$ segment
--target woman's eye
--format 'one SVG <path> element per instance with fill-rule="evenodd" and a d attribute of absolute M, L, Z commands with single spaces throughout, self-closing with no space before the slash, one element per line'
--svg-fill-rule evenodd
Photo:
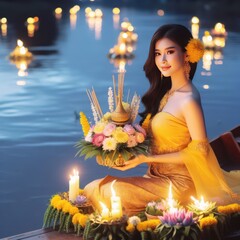
<path fill-rule="evenodd" d="M 171 50 L 167 51 L 167 54 L 169 55 L 174 53 L 174 50 Z"/>
<path fill-rule="evenodd" d="M 159 52 L 155 52 L 155 56 L 160 56 L 161 54 Z"/>

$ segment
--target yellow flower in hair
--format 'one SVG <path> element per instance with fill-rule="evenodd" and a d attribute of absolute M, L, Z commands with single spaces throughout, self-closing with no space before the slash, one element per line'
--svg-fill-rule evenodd
<path fill-rule="evenodd" d="M 202 42 L 198 39 L 191 39 L 187 45 L 185 49 L 186 49 L 187 54 L 189 58 L 189 62 L 193 63 L 197 62 L 203 57 L 204 51 L 204 46 Z"/>
<path fill-rule="evenodd" d="M 87 135 L 90 129 L 90 125 L 86 116 L 83 112 L 81 112 L 79 113 L 80 117 L 80 124 L 81 124 L 84 135 L 85 136 Z"/>
<path fill-rule="evenodd" d="M 205 218 L 200 219 L 199 224 L 200 224 L 200 228 L 202 229 L 208 226 L 212 225 L 216 225 L 217 223 L 217 219 L 215 217 L 209 216 L 207 217 L 203 217 Z"/>

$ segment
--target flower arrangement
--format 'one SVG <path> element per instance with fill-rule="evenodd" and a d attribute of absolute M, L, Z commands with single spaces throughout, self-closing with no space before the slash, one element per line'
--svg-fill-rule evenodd
<path fill-rule="evenodd" d="M 79 189 L 79 194 L 74 204 L 68 201 L 68 193 L 66 192 L 61 193 L 55 195 L 51 197 L 48 207 L 45 212 L 43 222 L 43 227 L 48 227 L 52 226 L 55 230 L 58 225 L 58 230 L 67 232 L 67 233 L 71 231 L 71 229 L 79 234 L 80 234 L 80 231 L 84 229 L 90 213 L 93 211 L 91 205 L 87 201 L 86 197 L 83 194 L 83 190 Z"/>
<path fill-rule="evenodd" d="M 120 73 L 118 79 L 118 95 L 116 92 L 116 83 L 113 77 L 113 88 L 109 86 L 108 93 L 108 101 L 109 111 L 103 114 L 95 92 L 94 90 L 87 92 L 91 105 L 92 112 L 94 120 L 94 124 L 91 124 L 84 113 L 80 111 L 80 123 L 82 127 L 84 138 L 77 142 L 76 146 L 78 149 L 77 156 L 85 156 L 85 160 L 92 157 L 97 157 L 98 164 L 108 166 L 110 167 L 123 165 L 125 161 L 129 160 L 130 158 L 139 154 L 148 154 L 148 140 L 146 130 L 141 126 L 134 122 L 137 116 L 140 103 L 140 97 L 135 93 L 130 101 L 122 101 L 123 95 L 123 87 L 124 77 L 123 73 Z"/>
<path fill-rule="evenodd" d="M 235 229 L 239 229 L 240 211 L 240 205 L 236 203 L 222 206 L 215 207 L 214 210 L 209 210 L 214 204 L 210 202 L 205 214 L 197 215 L 192 205 L 192 210 L 183 207 L 178 204 L 173 208 L 168 208 L 165 201 L 150 202 L 149 206 L 155 205 L 156 207 L 159 203 L 161 209 L 158 218 L 154 219 L 146 219 L 145 213 L 140 213 L 136 216 L 128 217 L 125 215 L 118 219 L 112 219 L 108 220 L 104 219 L 96 212 L 86 211 L 81 207 L 88 201 L 83 194 L 83 190 L 79 189 L 79 198 L 73 203 L 68 200 L 67 192 L 56 194 L 51 197 L 47 208 L 44 215 L 44 222 L 43 227 L 53 227 L 53 229 L 69 233 L 75 233 L 79 236 L 82 235 L 84 240 L 96 239 L 115 239 L 132 240 L 136 239 L 147 240 L 165 239 L 180 240 L 189 240 L 202 239 L 209 240 L 213 239 L 220 240 L 228 232 Z"/>
<path fill-rule="evenodd" d="M 169 206 L 168 202 L 166 200 L 162 199 L 163 200 L 156 201 L 152 201 L 147 204 L 145 210 L 145 214 L 146 212 L 147 217 L 152 216 L 159 216 L 163 215 L 164 212 L 168 211 L 170 207 Z M 177 208 L 179 205 L 179 203 L 175 200 L 173 200 L 173 208 Z"/>
<path fill-rule="evenodd" d="M 185 49 L 186 49 L 187 54 L 189 58 L 189 61 L 192 63 L 198 62 L 203 56 L 204 52 L 204 46 L 202 42 L 198 39 L 196 39 L 192 38 L 187 45 Z"/>

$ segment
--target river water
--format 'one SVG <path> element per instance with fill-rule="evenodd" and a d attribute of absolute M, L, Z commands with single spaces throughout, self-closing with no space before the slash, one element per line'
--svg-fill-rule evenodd
<path fill-rule="evenodd" d="M 58 19 L 52 15 L 39 17 L 39 25 L 33 36 L 29 36 L 26 26 L 23 20 L 15 22 L 8 19 L 7 33 L 2 31 L 0 41 L 0 194 L 0 238 L 41 228 L 43 215 L 52 194 L 68 190 L 69 176 L 73 168 L 77 168 L 80 173 L 81 188 L 92 180 L 110 174 L 121 176 L 126 175 L 141 175 L 147 170 L 145 166 L 123 173 L 97 165 L 94 159 L 85 160 L 75 157 L 76 151 L 74 145 L 82 136 L 81 128 L 76 116 L 80 110 L 91 116 L 89 101 L 86 94 L 86 89 L 94 88 L 103 107 L 106 107 L 108 86 L 112 86 L 112 75 L 117 73 L 117 67 L 107 57 L 108 50 L 116 44 L 118 36 L 121 30 L 120 23 L 127 18 L 133 25 L 138 36 L 138 40 L 134 52 L 135 57 L 126 64 L 125 88 L 142 95 L 148 87 L 142 68 L 148 53 L 149 43 L 153 33 L 160 25 L 168 23 L 179 23 L 191 28 L 191 18 L 196 14 L 176 14 L 165 12 L 163 16 L 159 16 L 156 9 L 142 10 L 123 8 L 118 19 L 113 17 L 112 9 L 104 7 L 93 5 L 93 9 L 99 7 L 104 13 L 102 20 L 87 20 L 84 10 L 86 6 L 82 7 L 75 17 L 70 18 L 68 13 L 69 9 L 64 9 L 62 18 Z M 215 58 L 209 60 L 206 68 L 207 62 L 200 61 L 194 81 L 202 96 L 202 102 L 206 120 L 208 134 L 210 139 L 238 125 L 240 120 L 240 83 L 239 79 L 240 47 L 240 31 L 227 30 L 228 34 L 224 46 L 219 53 L 214 52 Z M 8 56 L 13 50 L 19 37 L 34 55 L 33 59 L 26 69 L 19 73 L 19 66 L 9 60 Z M 200 18 L 199 38 L 201 38 L 205 31 L 210 31 L 216 22 L 212 19 Z"/>

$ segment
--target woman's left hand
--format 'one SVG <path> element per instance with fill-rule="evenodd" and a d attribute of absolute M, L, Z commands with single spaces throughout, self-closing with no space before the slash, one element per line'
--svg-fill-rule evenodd
<path fill-rule="evenodd" d="M 144 161 L 145 156 L 143 155 L 139 155 L 134 158 L 130 160 L 124 162 L 126 163 L 123 166 L 119 167 L 112 167 L 115 169 L 119 170 L 124 171 L 134 168 L 140 164 L 145 162 Z"/>

